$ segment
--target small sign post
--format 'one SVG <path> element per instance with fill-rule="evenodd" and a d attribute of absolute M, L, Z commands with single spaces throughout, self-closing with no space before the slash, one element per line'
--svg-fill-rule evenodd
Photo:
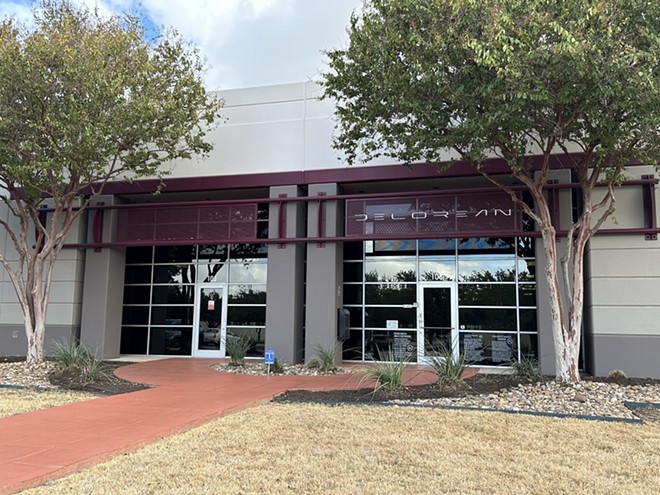
<path fill-rule="evenodd" d="M 270 373 L 270 366 L 275 363 L 276 355 L 276 351 L 273 349 L 266 349 L 264 355 L 264 362 L 267 366 L 267 370 L 268 376 Z"/>

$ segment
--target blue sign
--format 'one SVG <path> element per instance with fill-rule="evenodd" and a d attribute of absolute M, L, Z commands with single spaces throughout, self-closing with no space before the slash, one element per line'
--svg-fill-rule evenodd
<path fill-rule="evenodd" d="M 264 364 L 269 365 L 271 365 L 275 363 L 276 356 L 275 358 L 276 353 L 274 349 L 266 349 L 264 355 Z"/>

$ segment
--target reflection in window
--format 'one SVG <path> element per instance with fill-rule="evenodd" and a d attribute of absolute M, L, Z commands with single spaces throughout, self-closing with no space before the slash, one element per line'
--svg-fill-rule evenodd
<path fill-rule="evenodd" d="M 152 299 L 154 304 L 193 304 L 194 296 L 194 285 L 167 285 L 165 286 L 154 286 Z"/>
<path fill-rule="evenodd" d="M 451 281 L 455 280 L 456 263 L 454 258 L 449 260 L 419 261 L 419 277 L 420 281 Z"/>
<path fill-rule="evenodd" d="M 459 321 L 461 330 L 510 330 L 515 331 L 517 327 L 516 309 L 492 308 L 479 308 L 461 307 L 459 310 Z"/>
<path fill-rule="evenodd" d="M 412 304 L 417 301 L 416 284 L 367 284 L 365 287 L 366 298 L 365 303 L 369 305 L 389 305 Z"/>
<path fill-rule="evenodd" d="M 227 326 L 265 326 L 265 320 L 266 310 L 265 306 L 229 306 L 227 309 Z"/>
<path fill-rule="evenodd" d="M 516 306 L 516 284 L 465 284 L 459 284 L 458 291 L 459 305 L 464 306 Z"/>
<path fill-rule="evenodd" d="M 493 259 L 492 257 L 471 256 L 469 257 L 459 257 L 458 265 L 459 273 L 459 280 L 466 282 L 491 282 L 514 281 L 516 272 L 513 257 L 505 257 Z"/>
<path fill-rule="evenodd" d="M 266 304 L 266 286 L 261 284 L 243 284 L 239 285 L 231 285 L 229 288 L 229 304 Z"/>
<path fill-rule="evenodd" d="M 266 283 L 267 265 L 266 263 L 255 263 L 254 260 L 245 260 L 245 263 L 238 263 L 230 265 L 229 282 L 232 283 Z"/>
<path fill-rule="evenodd" d="M 381 328 L 388 328 L 388 320 L 390 325 L 396 325 L 397 328 L 416 328 L 417 318 L 416 308 L 386 307 L 379 307 L 369 306 L 365 308 L 366 327 Z"/>
<path fill-rule="evenodd" d="M 221 283 L 228 281 L 229 265 L 225 262 L 219 262 L 217 263 L 210 262 L 197 265 L 197 278 L 198 283 L 212 283 L 216 282 Z"/>
<path fill-rule="evenodd" d="M 241 328 L 231 327 L 227 329 L 227 341 L 234 339 L 245 338 L 249 339 L 250 345 L 246 354 L 247 357 L 263 357 L 265 346 L 265 327 L 251 328 Z"/>
<path fill-rule="evenodd" d="M 515 242 L 515 238 L 504 238 L 494 237 L 492 238 L 472 238 L 460 239 L 458 247 L 459 255 L 464 254 L 462 251 L 468 251 L 474 253 L 483 252 L 488 253 L 493 252 L 514 254 L 516 245 Z"/>
<path fill-rule="evenodd" d="M 154 283 L 161 284 L 190 284 L 195 282 L 195 269 L 194 265 L 156 265 L 154 268 Z"/>
<path fill-rule="evenodd" d="M 370 282 L 416 282 L 416 264 L 414 260 L 407 261 L 401 260 L 377 260 L 367 259 L 365 271 L 365 281 Z"/>

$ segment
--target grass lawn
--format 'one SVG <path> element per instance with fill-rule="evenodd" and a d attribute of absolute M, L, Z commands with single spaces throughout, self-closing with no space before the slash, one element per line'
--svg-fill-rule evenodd
<path fill-rule="evenodd" d="M 4 388 L 0 387 L 0 418 L 17 414 L 21 414 L 33 411 L 90 399 L 95 397 L 94 395 L 86 392 L 69 391 L 59 391 L 61 390 L 50 391 L 34 389 L 24 389 Z"/>
<path fill-rule="evenodd" d="M 641 425 L 503 414 L 402 407 L 301 405 L 270 403 L 224 417 L 68 477 L 25 492 L 29 494 L 283 494 L 522 494 L 660 494 L 660 423 Z"/>

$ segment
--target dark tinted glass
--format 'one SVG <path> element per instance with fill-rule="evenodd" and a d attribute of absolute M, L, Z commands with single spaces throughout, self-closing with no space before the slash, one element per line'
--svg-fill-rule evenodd
<path fill-rule="evenodd" d="M 363 263 L 359 262 L 345 262 L 343 269 L 344 282 L 362 282 L 363 275 L 362 271 L 363 267 Z"/>
<path fill-rule="evenodd" d="M 196 246 L 157 246 L 155 249 L 155 263 L 190 263 L 196 258 Z"/>
<path fill-rule="evenodd" d="M 227 308 L 227 325 L 238 326 L 264 326 L 265 324 L 266 307 L 235 306 L 231 306 Z"/>
<path fill-rule="evenodd" d="M 459 333 L 459 340 L 460 352 L 464 354 L 466 361 L 474 365 L 492 365 L 497 366 L 510 363 L 518 358 L 516 334 L 497 334 L 466 332 Z"/>
<path fill-rule="evenodd" d="M 193 304 L 194 296 L 194 285 L 168 285 L 166 286 L 154 286 L 153 291 L 153 304 Z"/>
<path fill-rule="evenodd" d="M 522 306 L 536 306 L 536 284 L 519 284 L 519 304 Z"/>
<path fill-rule="evenodd" d="M 124 306 L 122 314 L 122 324 L 127 325 L 148 325 L 149 311 L 148 306 Z"/>
<path fill-rule="evenodd" d="M 190 284 L 195 282 L 195 265 L 156 265 L 154 268 L 154 283 L 159 284 Z"/>
<path fill-rule="evenodd" d="M 363 258 L 363 248 L 364 242 L 348 242 L 344 244 L 344 260 L 354 260 L 361 261 Z"/>
<path fill-rule="evenodd" d="M 345 284 L 343 287 L 343 304 L 362 304 L 362 285 L 355 285 Z"/>
<path fill-rule="evenodd" d="M 345 360 L 363 360 L 362 349 L 362 330 L 352 330 L 349 335 L 349 339 L 343 342 L 343 347 L 342 358 Z"/>
<path fill-rule="evenodd" d="M 366 296 L 365 303 L 369 305 L 388 305 L 413 304 L 417 298 L 415 284 L 368 284 L 365 286 Z"/>
<path fill-rule="evenodd" d="M 365 358 L 383 361 L 394 361 L 407 360 L 411 362 L 416 362 L 417 335 L 415 331 L 377 331 L 365 331 Z"/>
<path fill-rule="evenodd" d="M 160 307 L 152 307 L 152 317 L 151 321 L 152 325 L 192 325 L 192 318 L 193 310 L 192 306 L 162 306 Z"/>
<path fill-rule="evenodd" d="M 151 284 L 151 274 L 152 266 L 129 266 L 127 265 L 125 269 L 125 284 Z"/>
<path fill-rule="evenodd" d="M 459 284 L 458 292 L 459 300 L 459 305 L 464 306 L 516 306 L 516 284 Z"/>
<path fill-rule="evenodd" d="M 149 304 L 150 300 L 151 286 L 124 286 L 124 295 L 123 300 L 124 304 Z"/>
<path fill-rule="evenodd" d="M 516 319 L 516 309 L 484 308 L 459 308 L 459 324 L 461 330 L 510 330 L 515 331 L 517 326 Z"/>
<path fill-rule="evenodd" d="M 150 338 L 149 353 L 153 355 L 191 355 L 192 328 L 179 328 L 157 327 L 152 327 L 150 334 Z"/>
<path fill-rule="evenodd" d="M 240 285 L 230 286 L 229 291 L 229 303 L 234 304 L 266 304 L 266 285 L 256 284 L 254 285 Z"/>
<path fill-rule="evenodd" d="M 126 264 L 141 264 L 145 263 L 148 264 L 152 263 L 153 248 L 149 246 L 147 247 L 126 247 Z"/>
<path fill-rule="evenodd" d="M 484 254 L 494 252 L 500 253 L 515 254 L 515 238 L 506 238 L 494 237 L 492 238 L 472 238 L 460 239 L 458 248 L 459 250 L 459 255 L 463 253 L 477 254 L 484 253 Z"/>
<path fill-rule="evenodd" d="M 122 327 L 121 333 L 120 352 L 122 354 L 147 354 L 147 342 L 148 330 L 147 328 L 133 327 Z"/>
<path fill-rule="evenodd" d="M 395 321 L 399 328 L 416 328 L 417 324 L 417 312 L 416 308 L 376 307 L 370 306 L 365 308 L 366 314 L 366 327 L 387 328 L 387 320 Z"/>

